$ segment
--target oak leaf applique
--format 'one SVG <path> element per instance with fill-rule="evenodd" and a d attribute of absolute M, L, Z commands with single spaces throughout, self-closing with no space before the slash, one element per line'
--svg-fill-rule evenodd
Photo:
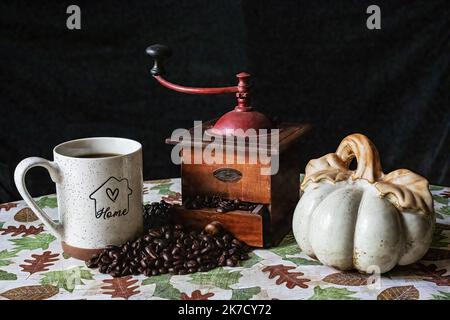
<path fill-rule="evenodd" d="M 121 277 L 103 280 L 104 283 L 109 285 L 100 288 L 105 290 L 103 294 L 111 295 L 111 298 L 122 298 L 126 299 L 141 292 L 136 290 L 139 286 L 134 284 L 139 281 L 130 276 Z"/>
<path fill-rule="evenodd" d="M 27 259 L 23 261 L 28 264 L 22 264 L 18 266 L 21 267 L 23 272 L 27 272 L 31 274 L 30 275 L 35 273 L 37 272 L 46 271 L 50 270 L 47 268 L 51 266 L 58 260 L 59 253 L 52 254 L 50 251 L 46 251 L 42 254 L 33 254 L 30 256 L 34 259 Z"/>
<path fill-rule="evenodd" d="M 43 225 L 36 228 L 35 226 L 31 226 L 27 228 L 25 225 L 20 225 L 19 227 L 15 226 L 9 226 L 5 228 L 0 228 L 0 231 L 2 231 L 1 235 L 4 235 L 11 234 L 11 236 L 17 236 L 21 234 L 22 234 L 22 238 L 23 237 L 30 235 L 36 235 L 44 231 Z"/>
<path fill-rule="evenodd" d="M 0 204 L 0 212 L 3 208 L 5 211 L 9 211 L 12 208 L 16 208 L 18 204 L 16 203 L 15 203 L 9 202 L 11 203 L 6 203 Z"/>
<path fill-rule="evenodd" d="M 264 272 L 269 272 L 269 279 L 274 279 L 272 278 L 278 277 L 275 284 L 280 285 L 285 283 L 287 288 L 292 289 L 297 286 L 303 288 L 308 288 L 308 285 L 304 283 L 311 281 L 306 278 L 300 278 L 305 274 L 301 272 L 289 272 L 289 270 L 297 268 L 280 264 L 278 265 L 267 266 L 261 270 Z"/>
<path fill-rule="evenodd" d="M 211 297 L 215 295 L 213 294 L 215 293 L 209 292 L 205 294 L 202 294 L 200 290 L 196 290 L 191 293 L 191 296 L 190 296 L 183 292 L 182 294 L 181 292 L 181 299 L 184 300 L 207 300 Z"/>

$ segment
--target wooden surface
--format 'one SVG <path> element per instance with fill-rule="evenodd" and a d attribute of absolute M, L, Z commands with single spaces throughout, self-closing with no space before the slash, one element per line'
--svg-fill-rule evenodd
<path fill-rule="evenodd" d="M 212 209 L 207 208 L 203 209 L 186 209 L 180 206 L 174 206 L 171 216 L 174 222 L 182 224 L 189 228 L 196 230 L 202 230 L 209 222 L 218 221 L 223 225 L 227 231 L 231 232 L 235 237 L 251 246 L 260 247 L 264 247 L 263 215 L 267 215 L 267 210 L 264 205 L 260 205 L 252 212 L 237 210 L 226 213 L 219 213 Z"/>

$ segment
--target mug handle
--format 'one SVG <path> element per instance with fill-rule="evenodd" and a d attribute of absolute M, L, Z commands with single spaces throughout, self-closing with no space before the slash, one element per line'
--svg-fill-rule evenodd
<path fill-rule="evenodd" d="M 28 170 L 36 166 L 44 167 L 48 171 L 51 178 L 54 183 L 59 183 L 61 179 L 61 173 L 56 163 L 39 157 L 31 157 L 23 160 L 16 167 L 14 174 L 14 180 L 19 193 L 27 204 L 32 210 L 42 221 L 49 230 L 51 232 L 58 237 L 61 238 L 63 233 L 63 227 L 61 223 L 56 223 L 41 209 L 30 195 L 25 184 L 25 177 Z"/>

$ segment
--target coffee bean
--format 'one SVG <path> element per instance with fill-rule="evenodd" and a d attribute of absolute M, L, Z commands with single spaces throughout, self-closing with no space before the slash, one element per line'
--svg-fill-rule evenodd
<path fill-rule="evenodd" d="M 157 238 L 161 237 L 161 233 L 159 231 L 155 230 L 150 230 L 148 234 L 153 237 Z"/>
<path fill-rule="evenodd" d="M 158 228 L 149 230 L 146 234 L 132 242 L 128 241 L 120 246 L 109 246 L 100 253 L 92 256 L 85 264 L 90 268 L 99 268 L 100 273 L 107 273 L 114 277 L 143 274 L 147 276 L 152 276 L 169 273 L 182 275 L 187 273 L 204 272 L 220 266 L 236 266 L 239 260 L 248 259 L 249 247 L 223 230 L 211 230 L 207 228 L 200 232 L 195 231 L 185 232 L 181 225 L 166 225 Z M 212 196 L 201 200 L 208 205 L 218 200 Z M 223 205 L 233 206 L 236 201 L 227 201 L 221 200 Z M 221 228 L 221 224 L 211 223 L 213 227 Z"/>
<path fill-rule="evenodd" d="M 157 268 L 158 268 L 164 265 L 162 264 L 164 263 L 162 259 L 157 259 L 155 262 L 154 266 Z"/>
<path fill-rule="evenodd" d="M 203 249 L 199 252 L 202 254 L 203 254 L 207 253 L 210 249 L 211 248 L 207 247 Z"/>
<path fill-rule="evenodd" d="M 121 275 L 120 272 L 118 272 L 114 270 L 109 273 L 112 277 L 119 277 Z"/>
<path fill-rule="evenodd" d="M 168 246 L 168 242 L 166 240 L 162 239 L 157 239 L 158 241 L 156 242 L 160 247 L 162 249 L 166 248 Z"/>
<path fill-rule="evenodd" d="M 235 265 L 234 261 L 230 258 L 226 260 L 226 265 L 230 267 L 234 267 Z"/>
<path fill-rule="evenodd" d="M 218 258 L 218 263 L 220 266 L 224 266 L 226 263 L 226 257 L 225 255 L 221 255 L 219 259 Z"/>
<path fill-rule="evenodd" d="M 101 258 L 101 262 L 105 264 L 107 264 L 111 263 L 111 258 L 110 260 L 109 256 L 104 256 Z"/>
<path fill-rule="evenodd" d="M 179 263 L 184 261 L 184 258 L 181 256 L 176 256 L 176 255 L 172 257 L 174 261 L 173 263 L 174 265 L 179 264 Z"/>
<path fill-rule="evenodd" d="M 190 260 L 186 262 L 186 265 L 188 268 L 192 268 L 197 266 L 197 261 L 193 260 Z"/>
<path fill-rule="evenodd" d="M 112 259 L 115 260 L 113 259 L 118 259 L 119 255 L 119 252 L 115 250 L 111 250 L 113 251 L 110 251 L 108 256 Z"/>
<path fill-rule="evenodd" d="M 239 260 L 248 260 L 250 258 L 248 254 L 246 253 L 242 253 L 244 254 L 241 254 L 239 258 L 241 259 Z"/>
<path fill-rule="evenodd" d="M 168 273 L 168 270 L 164 267 L 163 267 L 158 270 L 160 274 L 164 274 Z"/>
<path fill-rule="evenodd" d="M 94 261 L 97 259 L 90 258 L 92 259 L 88 260 L 85 262 L 87 267 L 90 268 L 95 268 L 99 265 Z"/>
<path fill-rule="evenodd" d="M 242 244 L 239 240 L 235 239 L 233 239 L 232 241 L 232 245 L 233 244 L 237 247 L 241 247 L 242 245 Z"/>

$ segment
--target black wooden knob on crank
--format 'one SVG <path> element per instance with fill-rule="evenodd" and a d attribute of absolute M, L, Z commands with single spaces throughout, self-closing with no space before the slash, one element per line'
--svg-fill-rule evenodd
<path fill-rule="evenodd" d="M 164 60 L 170 57 L 172 53 L 172 52 L 170 48 L 164 45 L 160 44 L 155 44 L 148 47 L 147 46 L 146 52 L 148 55 L 154 59 L 154 64 L 151 70 L 151 75 L 156 76 L 164 74 L 164 70 L 163 65 Z"/>

